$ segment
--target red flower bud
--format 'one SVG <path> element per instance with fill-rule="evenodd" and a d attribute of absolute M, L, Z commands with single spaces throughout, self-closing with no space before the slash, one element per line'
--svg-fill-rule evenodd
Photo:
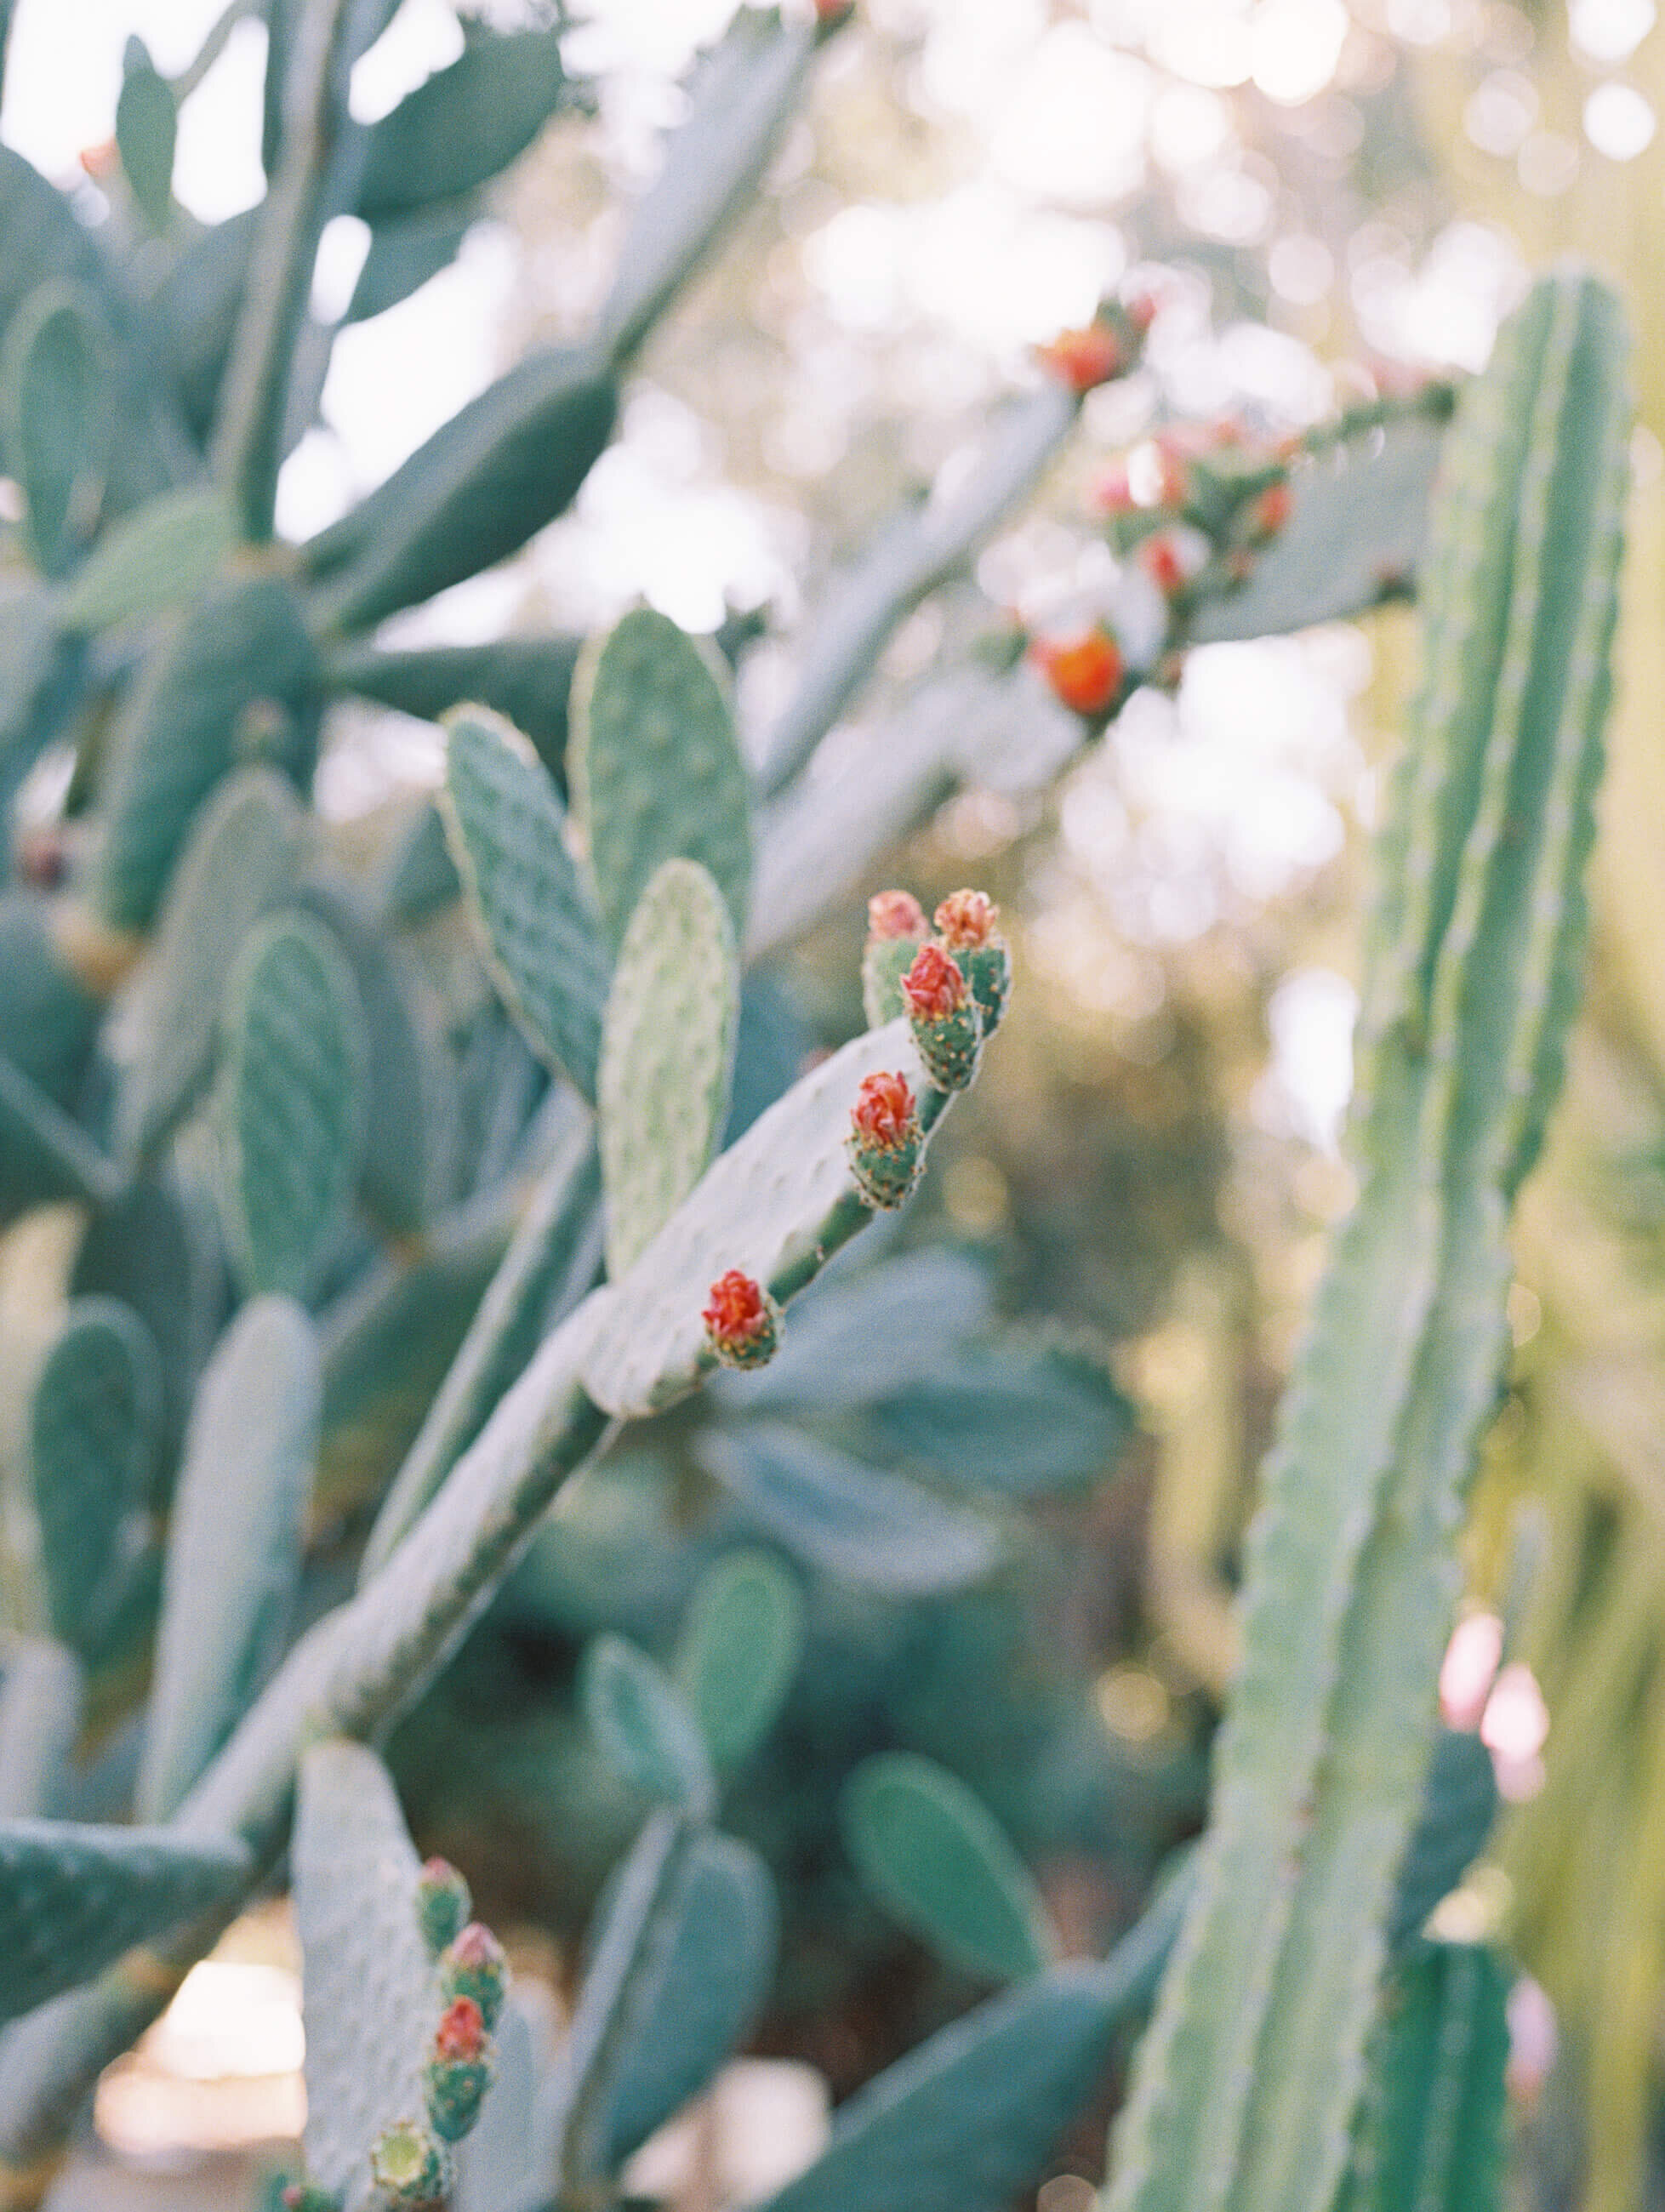
<path fill-rule="evenodd" d="M 720 1364 L 744 1369 L 761 1365 L 772 1356 L 779 1340 L 780 1310 L 757 1280 L 738 1269 L 730 1269 L 710 1286 L 710 1304 L 702 1311 L 708 1344 Z"/>
<path fill-rule="evenodd" d="M 864 1145 L 890 1152 L 917 1141 L 920 1134 L 916 1102 L 904 1076 L 898 1073 L 876 1073 L 863 1079 L 852 1114 L 853 1128 Z"/>
<path fill-rule="evenodd" d="M 847 1150 L 857 1192 L 866 1205 L 890 1211 L 902 1205 L 916 1186 L 922 1168 L 924 1137 L 914 1092 L 901 1073 L 879 1072 L 864 1078 L 852 1114 Z"/>
<path fill-rule="evenodd" d="M 1146 572 L 1165 597 L 1171 598 L 1182 590 L 1188 580 L 1185 567 L 1172 538 L 1165 533 L 1159 533 L 1142 542 L 1139 557 Z"/>
<path fill-rule="evenodd" d="M 1097 321 L 1083 328 L 1066 331 L 1036 351 L 1042 364 L 1079 394 L 1084 394 L 1120 374 L 1126 365 L 1122 343 L 1115 331 L 1105 322 Z"/>
<path fill-rule="evenodd" d="M 1116 640 L 1103 624 L 1097 624 L 1081 636 L 1064 644 L 1037 641 L 1032 653 L 1056 696 L 1076 713 L 1093 718 L 1108 713 L 1120 695 L 1125 670 L 1121 653 Z"/>
<path fill-rule="evenodd" d="M 1269 486 L 1259 495 L 1251 512 L 1251 530 L 1255 538 L 1264 541 L 1275 538 L 1286 526 L 1292 507 L 1292 493 L 1287 482 L 1279 482 Z"/>
<path fill-rule="evenodd" d="M 444 2062 L 473 2061 L 480 2057 L 487 2039 L 483 2014 L 477 2002 L 467 1996 L 459 1996 L 448 2006 L 441 2016 L 434 2038 L 434 2054 Z"/>
<path fill-rule="evenodd" d="M 923 938 L 927 930 L 926 916 L 919 902 L 909 891 L 892 889 L 875 894 L 868 902 L 868 927 L 870 938 L 883 941 Z"/>
<path fill-rule="evenodd" d="M 923 945 L 901 982 L 910 1015 L 916 1020 L 938 1020 L 957 1013 L 965 1006 L 969 992 L 963 974 L 953 959 L 937 945 Z"/>

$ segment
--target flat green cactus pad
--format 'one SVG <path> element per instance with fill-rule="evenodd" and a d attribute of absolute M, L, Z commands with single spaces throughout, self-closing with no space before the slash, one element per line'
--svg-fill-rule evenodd
<path fill-rule="evenodd" d="M 580 1695 L 586 1718 L 598 1746 L 621 1777 L 644 1796 L 701 1816 L 708 1813 L 714 1797 L 714 1783 L 707 1747 L 698 1726 L 677 1687 L 649 1656 L 625 1638 L 605 1633 L 586 1647 L 580 1674 Z"/>
<path fill-rule="evenodd" d="M 150 926 L 187 828 L 204 799 L 240 760 L 263 760 L 294 775 L 307 768 L 315 742 L 312 707 L 315 653 L 295 591 L 274 576 L 222 582 L 182 617 L 147 665 L 111 733 L 108 762 L 100 791 L 105 831 L 93 886 L 101 913 L 116 927 L 142 929 Z"/>
<path fill-rule="evenodd" d="M 29 1410 L 29 1462 L 39 1553 L 53 1634 L 80 1655 L 94 1657 L 115 1614 L 133 1565 L 133 1517 L 146 1504 L 157 1455 L 163 1407 L 161 1363 L 152 1335 L 136 1313 L 114 1299 L 94 1297 L 73 1301 L 38 1376 Z"/>
<path fill-rule="evenodd" d="M 103 533 L 65 590 L 61 617 L 67 629 L 94 634 L 125 622 L 146 620 L 185 605 L 206 589 L 236 542 L 234 510 L 222 491 L 194 485 L 159 495 Z"/>
<path fill-rule="evenodd" d="M 292 786 L 270 769 L 254 767 L 229 776 L 198 811 L 162 904 L 143 998 L 138 1048 L 124 1072 L 117 1113 L 123 1148 L 131 1157 L 143 1153 L 170 1127 L 208 1073 L 227 975 L 253 921 L 292 884 L 301 846 L 301 815 Z"/>
<path fill-rule="evenodd" d="M 703 1575 L 691 1596 L 678 1642 L 672 1671 L 720 1771 L 736 1766 L 763 1740 L 781 1707 L 799 1664 L 805 1632 L 805 1601 L 799 1579 L 770 1552 L 749 1548 L 730 1552 Z"/>
<path fill-rule="evenodd" d="M 593 1100 L 611 964 L 564 842 L 564 816 L 552 781 L 527 740 L 500 717 L 478 708 L 463 708 L 449 715 L 447 780 L 442 801 L 447 842 L 465 887 L 471 915 L 501 997 L 535 1051 Z"/>
<path fill-rule="evenodd" d="M 912 1481 L 864 1462 L 785 1422 L 758 1419 L 702 1431 L 696 1448 L 702 1465 L 729 1491 L 754 1523 L 812 1567 L 857 1586 L 901 1595 L 922 1595 L 963 1587 L 988 1574 L 1003 1556 L 1002 1536 L 992 1521 L 950 1504 Z"/>
<path fill-rule="evenodd" d="M 624 2051 L 611 2102 L 604 2159 L 611 2169 L 621 2165 L 655 2130 L 702 2090 L 744 2038 L 766 1998 L 775 1959 L 778 1912 L 774 1884 L 766 1863 L 752 1849 L 734 1838 L 704 1830 L 693 1836 L 667 1909 L 670 1925 L 640 2004 L 637 2032 Z"/>
<path fill-rule="evenodd" d="M 331 932 L 310 915 L 285 912 L 265 918 L 250 928 L 228 981 L 213 1114 L 220 1158 L 216 1189 L 229 1255 L 246 1290 L 307 1296 L 342 1231 L 357 1176 L 364 1138 L 366 1056 L 363 1014 L 350 969 Z"/>
<path fill-rule="evenodd" d="M 114 424 L 112 346 L 94 295 L 72 279 L 60 279 L 39 287 L 9 325 L 0 360 L 0 399 L 3 399 L 3 441 L 10 471 L 23 484 L 28 540 L 38 566 L 48 574 L 62 574 L 89 538 L 98 519 Z"/>
<path fill-rule="evenodd" d="M 7 1963 L 0 1982 L 0 2021 L 15 2018 L 89 1978 L 135 1945 L 161 1935 L 234 1893 L 249 1874 L 247 1849 L 236 1839 L 184 1838 L 166 1831 L 17 1820 L 0 1822 L 0 1954 Z"/>
<path fill-rule="evenodd" d="M 874 2080 L 840 2108 L 829 2148 L 805 2173 L 774 2197 L 760 2212 L 1000 2212 L 1035 2176 L 1098 2077 L 1121 2008 L 1102 1970 L 1074 1963 L 1057 1967 L 957 2021 Z"/>
<path fill-rule="evenodd" d="M 890 1912 L 951 1965 L 988 1979 L 1020 1980 L 1042 1971 L 1054 1956 L 1055 1942 L 1040 1893 L 1007 1836 L 975 1794 L 950 1771 L 915 1753 L 875 1754 L 856 1769 L 844 1791 L 842 1811 L 845 1840 L 868 1888 Z"/>
<path fill-rule="evenodd" d="M 245 1306 L 222 1337 L 203 1376 L 192 1413 L 170 1528 L 149 1727 L 136 1796 L 143 1816 L 155 1819 L 172 1813 L 241 1712 L 279 1650 L 300 1570 L 302 1528 L 317 1448 L 319 1389 L 318 1342 L 308 1316 L 287 1297 L 258 1297 Z"/>
<path fill-rule="evenodd" d="M 608 1268 L 615 1280 L 623 1274 L 698 1182 L 720 1134 L 727 1108 L 737 1032 L 738 978 L 733 929 L 716 884 L 698 863 L 673 857 L 651 877 L 623 937 L 606 1010 L 598 1080 L 600 1146 L 606 1198 Z"/>
<path fill-rule="evenodd" d="M 654 610 L 638 608 L 586 647 L 574 673 L 568 765 L 574 814 L 605 932 L 617 947 L 650 881 L 663 862 L 676 856 L 697 861 L 709 872 L 728 907 L 737 939 L 744 936 L 751 865 L 747 780 L 722 673 L 713 652 Z"/>
<path fill-rule="evenodd" d="M 301 1947 L 308 2100 L 305 2140 L 309 2172 L 320 2185 L 345 2193 L 349 2206 L 364 2201 L 369 2191 L 368 2148 L 381 2130 L 398 2120 L 422 2120 L 423 2060 L 441 2008 L 435 1973 L 422 1935 L 416 1899 L 420 1865 L 386 1771 L 375 1753 L 355 1743 L 334 1739 L 313 1747 L 301 1758 L 292 1854 L 295 1910 Z"/>

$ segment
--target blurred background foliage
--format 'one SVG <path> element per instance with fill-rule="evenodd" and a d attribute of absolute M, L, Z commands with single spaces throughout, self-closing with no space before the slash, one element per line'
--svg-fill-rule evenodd
<path fill-rule="evenodd" d="M 1030 351 L 1135 269 L 1162 288 L 1147 372 L 1097 394 L 1042 498 L 982 556 L 976 585 L 927 605 L 893 641 L 848 736 L 857 747 L 905 686 L 1016 612 L 1030 623 L 1091 602 L 1106 558 L 1092 489 L 1111 459 L 1170 419 L 1238 417 L 1274 435 L 1419 374 L 1477 366 L 1531 267 L 1584 252 L 1624 282 L 1638 332 L 1635 498 L 1590 998 L 1567 1103 L 1524 1205 L 1513 1319 L 1519 1364 L 1478 1494 L 1469 1552 L 1473 1603 L 1506 1611 L 1547 1715 L 1518 1699 L 1504 1781 L 1517 1801 L 1464 1900 L 1469 1932 L 1503 1931 L 1556 2008 L 1559 2059 L 1519 2068 L 1523 2205 L 1665 2203 L 1665 943 L 1662 591 L 1665 318 L 1656 247 L 1665 211 L 1665 37 L 1638 0 L 862 0 L 738 239 L 648 346 L 611 448 L 576 507 L 516 562 L 389 627 L 403 642 L 465 643 L 515 625 L 588 629 L 643 596 L 691 628 L 745 614 L 738 683 L 754 726 L 787 689 L 797 616 L 896 501 L 951 463 Z M 1075 765 L 955 793 L 860 892 L 897 879 L 932 899 L 972 874 L 1001 899 L 1020 977 L 1013 1019 L 905 1232 L 909 1249 L 945 1236 L 975 1258 L 1003 1316 L 1057 1324 L 1108 1352 L 1138 1426 L 1108 1478 L 1046 1504 L 1004 1576 L 970 1594 L 893 1597 L 818 1584 L 804 1682 L 734 1815 L 786 1883 L 791 1942 L 765 2045 L 814 2059 L 843 2092 L 964 2000 L 859 1900 L 830 1814 L 841 1776 L 872 1749 L 903 1744 L 953 1764 L 1013 1826 L 1075 1941 L 1099 1942 L 1133 1913 L 1163 1850 L 1200 1818 L 1207 1737 L 1231 1657 L 1230 1585 L 1257 1457 L 1329 1222 L 1349 1194 L 1333 1140 L 1345 1100 L 1362 846 L 1412 669 L 1409 616 L 1394 609 L 1300 638 L 1198 648 L 1173 696 L 1147 690 Z M 660 1642 L 722 1525 L 691 1433 L 666 1424 L 587 1487 L 561 1540 L 540 1548 L 396 1747 L 418 1831 L 466 1866 L 492 1916 L 571 1932 L 631 1820 L 575 1718 L 571 1681 L 583 1638 L 605 1625 Z M 578 331 L 604 284 L 621 197 L 641 188 L 696 49 L 723 27 L 728 0 L 598 0 L 575 11 L 567 57 L 592 89 L 494 192 L 451 269 L 339 342 L 321 410 L 280 484 L 279 527 L 296 537 L 324 522 L 532 338 Z M 58 179 L 110 128 L 123 30 L 142 28 L 163 70 L 180 67 L 203 28 L 176 3 L 88 8 L 83 52 L 45 0 L 20 0 L 0 129 Z M 382 852 L 439 769 L 432 728 L 367 707 L 330 728 L 318 792 L 347 853 Z M 240 23 L 185 118 L 178 189 L 204 221 L 257 197 L 222 158 L 258 76 L 258 24 Z M 859 900 L 783 955 L 775 978 L 807 1044 L 854 1024 Z M 355 94 L 369 113 L 456 52 L 463 33 L 441 0 L 408 0 Z M 341 1417 L 335 1471 L 343 1514 L 398 1443 Z M 346 225 L 319 277 L 349 288 L 363 250 Z"/>

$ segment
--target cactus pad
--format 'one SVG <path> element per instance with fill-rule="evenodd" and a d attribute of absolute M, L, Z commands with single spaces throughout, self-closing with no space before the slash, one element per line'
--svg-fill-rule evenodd
<path fill-rule="evenodd" d="M 535 1050 L 593 1100 L 610 964 L 564 842 L 564 817 L 552 781 L 529 744 L 511 725 L 480 708 L 459 708 L 447 719 L 447 766 L 443 803 L 447 842 L 465 887 L 471 917 L 503 1002 Z"/>
<path fill-rule="evenodd" d="M 217 1194 L 230 1258 L 246 1290 L 307 1296 L 342 1231 L 356 1178 L 364 1138 L 366 1056 L 362 1011 L 349 966 L 331 933 L 311 916 L 286 912 L 259 921 L 248 932 L 228 981 L 214 1116 L 219 1151 Z"/>
<path fill-rule="evenodd" d="M 886 1910 L 952 1966 L 988 1979 L 1020 1980 L 1042 1971 L 1051 1961 L 1055 1947 L 1045 1908 L 1031 1878 L 999 1824 L 963 1782 L 932 1760 L 908 1753 L 876 1754 L 855 1770 L 846 1787 L 842 1808 L 844 1837 L 866 1885 Z"/>
<path fill-rule="evenodd" d="M 747 780 L 722 676 L 712 652 L 655 610 L 638 609 L 585 648 L 573 679 L 568 769 L 574 815 L 604 928 L 611 943 L 619 946 L 647 887 L 664 860 L 678 857 L 697 861 L 709 872 L 728 908 L 737 939 L 744 936 L 751 865 Z"/>
<path fill-rule="evenodd" d="M 149 1729 L 136 1795 L 143 1815 L 157 1819 L 173 1810 L 243 1710 L 278 1650 L 300 1570 L 302 1529 L 316 1453 L 319 1394 L 316 1336 L 304 1312 L 285 1297 L 261 1297 L 246 1306 L 222 1337 L 204 1375 L 191 1417 L 169 1534 Z"/>
<path fill-rule="evenodd" d="M 417 1903 L 421 1868 L 386 1770 L 373 1751 L 332 1739 L 309 1748 L 301 1759 L 292 1856 L 296 1917 L 301 1946 L 308 2101 L 305 2141 L 309 2172 L 322 2185 L 345 2193 L 349 2208 L 368 2197 L 370 2147 L 382 2130 L 424 2111 L 422 2072 L 441 2007 L 434 1970 L 422 1931 Z"/>
<path fill-rule="evenodd" d="M 0 1984 L 0 2021 L 15 2018 L 90 1978 L 135 1945 L 161 1935 L 235 1893 L 250 1872 L 249 1853 L 237 1839 L 186 1838 L 160 1830 L 87 1826 L 64 1822 L 18 1820 L 0 1822 L 0 1954 L 7 1962 Z"/>
<path fill-rule="evenodd" d="M 609 1634 L 596 1638 L 586 1650 L 580 1674 L 580 1697 L 585 1717 L 599 1747 L 622 1778 L 644 1796 L 701 1815 L 709 1811 L 715 1792 L 708 1753 L 699 1729 L 676 1686 L 643 1651 L 623 1638 Z"/>
<path fill-rule="evenodd" d="M 692 1595 L 678 1645 L 672 1672 L 720 1770 L 732 1769 L 744 1760 L 766 1736 L 791 1686 L 802 1653 L 805 1611 L 801 1585 L 790 1570 L 769 1552 L 748 1549 L 731 1552 L 704 1574 Z"/>
<path fill-rule="evenodd" d="M 84 1657 L 95 1658 L 121 1602 L 143 1534 L 134 1524 L 148 1498 L 159 1447 L 162 1400 L 160 1360 L 149 1332 L 137 1315 L 112 1298 L 75 1300 L 41 1367 L 29 1408 L 29 1462 L 39 1552 L 53 1634 Z"/>
<path fill-rule="evenodd" d="M 302 824 L 292 787 L 270 769 L 252 767 L 230 776 L 203 806 L 194 822 L 162 906 L 143 1000 L 139 1047 L 124 1073 L 117 1116 L 125 1152 L 140 1156 L 171 1127 L 208 1073 L 226 975 L 255 919 L 289 888 L 298 861 Z"/>
<path fill-rule="evenodd" d="M 688 860 L 671 859 L 651 877 L 623 937 L 606 1010 L 598 1077 L 599 1137 L 606 1198 L 608 1267 L 615 1280 L 622 1276 L 689 1194 L 706 1168 L 726 1114 L 737 1029 L 738 979 L 732 926 L 716 885 L 703 867 Z"/>

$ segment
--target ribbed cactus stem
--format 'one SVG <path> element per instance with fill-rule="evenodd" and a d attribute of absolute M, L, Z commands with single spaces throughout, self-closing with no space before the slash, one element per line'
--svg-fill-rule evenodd
<path fill-rule="evenodd" d="M 1382 1924 L 1427 1763 L 1438 1661 L 1455 1592 L 1454 1534 L 1479 1438 L 1494 1403 L 1504 1351 L 1508 1203 L 1538 1144 L 1574 995 L 1584 917 L 1577 877 L 1589 842 L 1613 616 L 1627 430 L 1618 308 L 1591 279 L 1562 273 L 1538 285 L 1460 410 L 1435 526 L 1425 680 L 1381 843 L 1384 877 L 1366 984 L 1351 1139 L 1362 1194 L 1340 1234 L 1289 1397 L 1247 1559 L 1243 1666 L 1218 1747 L 1212 1824 L 1194 1902 L 1115 2146 L 1110 2212 L 1324 2212 L 1344 2163 L 1382 1950 Z"/>

